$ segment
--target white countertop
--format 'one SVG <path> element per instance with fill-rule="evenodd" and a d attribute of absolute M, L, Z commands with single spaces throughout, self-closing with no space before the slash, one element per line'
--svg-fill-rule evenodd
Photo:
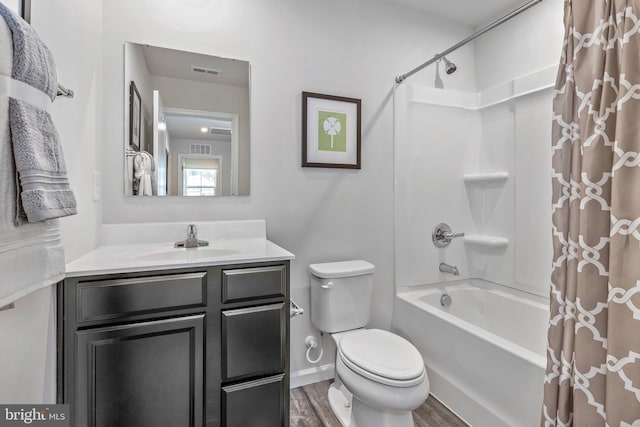
<path fill-rule="evenodd" d="M 209 240 L 209 246 L 187 249 L 174 247 L 174 242 L 157 242 L 148 240 L 157 240 L 159 235 L 166 239 L 169 234 L 173 237 L 175 224 L 169 223 L 147 224 L 138 225 L 126 224 L 108 226 L 109 239 L 102 240 L 108 242 L 66 265 L 66 277 L 135 272 L 233 264 L 290 260 L 295 258 L 292 253 L 266 239 L 264 221 L 228 221 L 222 222 L 196 223 L 200 230 L 212 230 L 198 235 L 199 239 Z M 147 242 L 140 242 L 140 233 L 134 233 L 139 242 L 129 243 L 132 229 L 142 229 L 150 236 L 157 236 L 153 239 L 143 239 Z M 223 238 L 206 238 L 214 231 Z M 246 233 L 252 227 L 256 232 Z M 230 233 L 235 227 L 239 232 Z M 185 224 L 179 223 L 181 230 Z M 112 236 L 123 236 L 117 239 Z"/>

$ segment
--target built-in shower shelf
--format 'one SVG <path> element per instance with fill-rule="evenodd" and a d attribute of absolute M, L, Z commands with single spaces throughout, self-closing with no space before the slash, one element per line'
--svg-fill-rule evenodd
<path fill-rule="evenodd" d="M 501 183 L 506 181 L 509 177 L 509 172 L 492 172 L 490 173 L 479 173 L 467 174 L 463 175 L 463 179 L 465 183 L 480 184 L 485 184 Z"/>
<path fill-rule="evenodd" d="M 465 235 L 463 239 L 465 243 L 473 245 L 482 246 L 489 248 L 499 249 L 504 248 L 509 245 L 509 240 L 506 238 L 494 236 L 486 235 L 470 234 L 472 235 Z"/>

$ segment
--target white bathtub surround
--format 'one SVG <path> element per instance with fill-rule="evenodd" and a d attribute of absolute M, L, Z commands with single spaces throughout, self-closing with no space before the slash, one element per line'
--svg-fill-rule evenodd
<path fill-rule="evenodd" d="M 109 274 L 136 271 L 155 271 L 165 269 L 185 268 L 209 265 L 230 264 L 288 259 L 294 259 L 294 255 L 266 239 L 266 222 L 262 220 L 246 220 L 244 221 L 204 221 L 195 223 L 198 229 L 198 239 L 209 241 L 209 246 L 194 248 L 174 248 L 174 242 L 185 240 L 188 223 L 177 222 L 173 223 L 117 224 L 102 226 L 103 242 L 108 243 L 102 245 L 70 263 L 66 267 L 66 277 L 75 277 L 90 274 Z"/>
<path fill-rule="evenodd" d="M 438 272 L 440 262 L 458 266 L 460 277 L 480 278 L 546 296 L 552 246 L 548 234 L 550 223 L 548 212 L 550 164 L 550 147 L 543 143 L 550 133 L 551 98 L 556 66 L 547 66 L 478 92 L 440 90 L 413 84 L 403 84 L 395 91 L 395 211 L 396 285 L 411 286 L 454 280 L 460 278 Z M 457 232 L 465 232 L 465 238 L 455 240 L 445 249 L 434 248 L 428 233 L 439 222 L 446 222 Z"/>
<path fill-rule="evenodd" d="M 548 319 L 548 304 L 544 298 L 485 281 L 472 279 L 430 285 L 398 288 L 394 309 L 394 331 L 410 340 L 421 351 L 431 382 L 431 392 L 464 420 L 474 426 L 484 427 L 538 426 L 544 381 L 546 330 Z M 440 297 L 445 293 L 451 297 L 452 304 L 446 308 L 440 304 Z"/>

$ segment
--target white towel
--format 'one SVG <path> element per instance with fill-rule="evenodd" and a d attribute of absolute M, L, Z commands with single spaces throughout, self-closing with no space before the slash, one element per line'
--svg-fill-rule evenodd
<path fill-rule="evenodd" d="M 61 241 L 58 220 L 51 220 L 38 223 L 27 223 L 19 227 L 14 226 L 16 203 L 16 181 L 9 127 L 8 98 L 0 96 L 0 307 L 7 305 L 36 290 L 64 279 L 64 250 Z M 10 75 L 12 68 L 12 52 L 11 33 L 3 19 L 0 19 L 0 74 Z"/>
<path fill-rule="evenodd" d="M 138 186 L 138 196 L 150 196 L 154 195 L 153 176 L 155 169 L 154 159 L 150 154 L 145 151 L 141 151 L 134 159 L 134 178 L 139 181 Z"/>

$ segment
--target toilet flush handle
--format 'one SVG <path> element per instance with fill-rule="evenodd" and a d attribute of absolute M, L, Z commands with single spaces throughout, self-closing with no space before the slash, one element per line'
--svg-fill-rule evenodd
<path fill-rule="evenodd" d="M 334 286 L 334 282 L 333 284 L 332 280 L 321 285 L 322 288 L 325 289 L 329 289 L 333 287 Z"/>

